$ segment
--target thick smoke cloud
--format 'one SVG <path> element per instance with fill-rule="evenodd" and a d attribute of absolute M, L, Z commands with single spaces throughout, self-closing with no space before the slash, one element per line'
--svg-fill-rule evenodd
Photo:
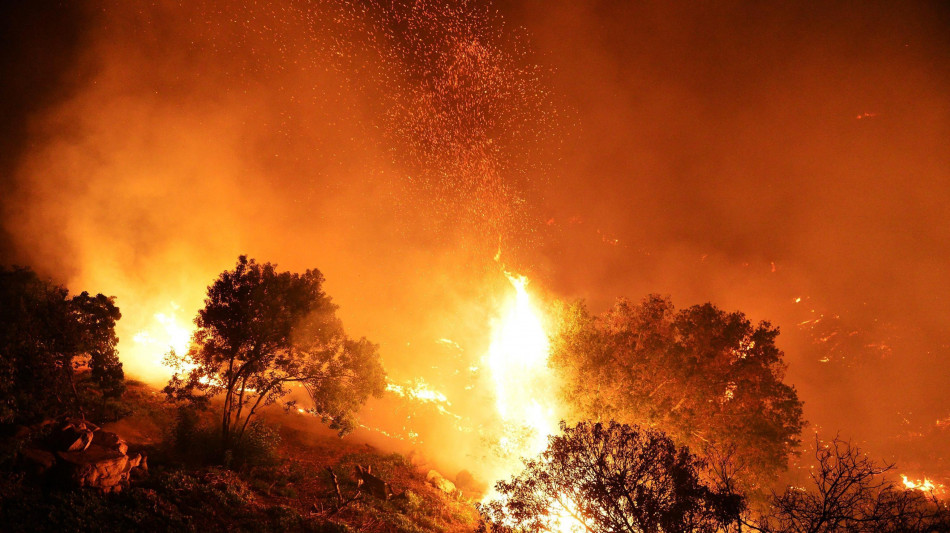
<path fill-rule="evenodd" d="M 950 413 L 944 382 L 950 353 L 950 285 L 941 273 L 950 260 L 950 208 L 945 200 L 950 192 L 950 43 L 946 5 L 830 2 L 815 5 L 720 2 L 708 4 L 532 2 L 515 6 L 517 24 L 524 24 L 556 75 L 556 87 L 577 109 L 580 124 L 563 157 L 559 184 L 550 191 L 551 217 L 563 232 L 547 251 L 551 286 L 560 294 L 583 295 L 600 309 L 618 294 L 636 297 L 647 292 L 669 293 L 680 306 L 707 301 L 780 325 L 791 378 L 806 401 L 806 417 L 825 433 L 839 431 L 869 444 L 875 453 L 895 453 L 904 465 L 950 437 L 935 424 Z"/>
<path fill-rule="evenodd" d="M 161 312 L 187 319 L 200 306 L 204 287 L 241 252 L 291 269 L 320 268 L 349 330 L 381 343 L 387 367 L 399 379 L 422 375 L 466 385 L 456 371 L 484 351 L 492 299 L 504 285 L 491 258 L 501 243 L 503 261 L 532 275 L 534 285 L 562 299 L 585 298 L 599 311 L 617 297 L 663 292 L 681 306 L 707 301 L 780 325 L 791 379 L 806 402 L 806 417 L 824 432 L 840 431 L 925 471 L 937 465 L 927 448 L 949 438 L 937 421 L 950 416 L 944 381 L 950 354 L 950 288 L 944 271 L 950 262 L 950 90 L 948 12 L 938 3 L 825 3 L 809 6 L 732 2 L 686 3 L 503 1 L 490 8 L 469 2 L 419 21 L 407 1 L 387 11 L 377 3 L 291 2 L 255 7 L 236 2 L 158 3 L 88 2 L 81 8 L 12 12 L 6 23 L 20 29 L 4 52 L 4 68 L 28 88 L 6 84 L 4 145 L 3 258 L 11 257 L 79 289 L 115 293 L 122 311 L 123 348 Z M 445 21 L 463 22 L 473 46 L 445 41 Z M 495 79 L 495 99 L 478 100 L 479 87 L 450 81 Z M 157 360 L 125 359 L 131 373 L 155 376 Z M 470 103 L 491 123 L 453 123 Z M 463 355 L 436 342 L 444 337 L 464 347 Z M 495 78 L 477 70 L 487 64 L 504 68 Z M 53 65 L 47 73 L 30 63 Z"/>

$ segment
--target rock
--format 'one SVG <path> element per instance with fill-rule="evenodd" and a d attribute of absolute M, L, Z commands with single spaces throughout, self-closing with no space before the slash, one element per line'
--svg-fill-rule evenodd
<path fill-rule="evenodd" d="M 62 427 L 64 428 L 71 427 L 81 431 L 86 430 L 93 431 L 97 431 L 100 427 L 90 422 L 80 418 L 65 418 L 62 422 Z"/>
<path fill-rule="evenodd" d="M 78 428 L 71 424 L 64 426 L 50 434 L 50 443 L 55 451 L 81 451 L 86 449 L 91 443 L 93 439 L 93 432 L 84 428 Z"/>
<path fill-rule="evenodd" d="M 148 474 L 147 457 L 142 453 L 138 466 L 132 468 L 129 473 L 129 480 L 139 480 L 145 478 Z"/>
<path fill-rule="evenodd" d="M 105 447 L 118 451 L 123 454 L 127 453 L 128 447 L 127 442 L 115 433 L 99 429 L 95 433 L 95 439 L 97 443 Z"/>
<path fill-rule="evenodd" d="M 44 477 L 51 477 L 76 487 L 91 487 L 107 492 L 119 492 L 132 477 L 141 478 L 147 474 L 147 458 L 141 454 L 128 455 L 128 443 L 114 432 L 104 431 L 96 425 L 81 419 L 66 419 L 46 422 L 33 428 L 30 434 L 45 433 L 45 426 L 52 430 L 46 438 L 29 443 L 29 436 L 22 440 L 27 441 L 20 455 L 33 472 Z"/>
<path fill-rule="evenodd" d="M 125 469 L 128 464 L 128 457 L 120 452 L 103 447 L 94 443 L 84 452 L 57 452 L 57 456 L 60 458 L 65 476 L 80 486 L 107 488 L 101 481 L 116 477 L 127 476 Z"/>
<path fill-rule="evenodd" d="M 427 482 L 434 487 L 448 494 L 456 492 L 456 487 L 452 482 L 445 478 L 436 470 L 430 470 L 425 478 Z"/>

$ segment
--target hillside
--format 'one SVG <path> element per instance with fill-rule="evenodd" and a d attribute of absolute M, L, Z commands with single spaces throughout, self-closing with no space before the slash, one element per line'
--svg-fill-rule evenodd
<path fill-rule="evenodd" d="M 128 442 L 129 451 L 148 456 L 148 474 L 115 493 L 103 494 L 96 489 L 74 488 L 26 473 L 24 460 L 7 453 L 4 467 L 14 473 L 0 481 L 0 515 L 6 516 L 5 531 L 220 531 L 413 532 L 417 531 L 460 532 L 476 530 L 479 518 L 472 501 L 462 492 L 445 493 L 426 482 L 428 466 L 410 463 L 403 455 L 387 453 L 360 442 L 341 439 L 325 431 L 311 431 L 306 415 L 286 414 L 277 409 L 266 412 L 241 450 L 236 451 L 229 465 L 222 465 L 204 456 L 211 433 L 202 428 L 211 413 L 183 415 L 164 402 L 160 392 L 139 382 L 130 382 L 123 397 L 129 414 L 102 427 L 121 436 Z M 357 466 L 389 484 L 391 496 L 385 500 L 371 495 L 371 482 L 359 487 L 356 478 Z M 7 438 L 5 450 L 14 451 L 23 444 Z"/>

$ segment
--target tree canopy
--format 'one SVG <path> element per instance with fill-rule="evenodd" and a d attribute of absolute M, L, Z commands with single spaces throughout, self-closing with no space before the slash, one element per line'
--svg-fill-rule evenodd
<path fill-rule="evenodd" d="M 581 302 L 562 308 L 559 330 L 552 343 L 552 364 L 564 377 L 563 398 L 576 409 L 577 419 L 616 420 L 657 428 L 697 451 L 728 456 L 731 473 L 743 479 L 747 488 L 769 481 L 777 471 L 787 467 L 788 457 L 800 443 L 799 435 L 803 426 L 802 405 L 794 388 L 784 383 L 783 353 L 774 344 L 779 331 L 766 321 L 754 326 L 741 312 L 727 313 L 708 303 L 677 311 L 668 298 L 651 295 L 636 305 L 622 299 L 600 316 L 593 316 Z"/>
<path fill-rule="evenodd" d="M 382 395 L 385 385 L 385 375 L 379 358 L 378 347 L 364 338 L 355 341 L 346 335 L 336 313 L 337 308 L 323 290 L 323 275 L 315 269 L 302 273 L 279 272 L 272 263 L 260 264 L 241 255 L 234 269 L 223 272 L 208 289 L 204 307 L 195 319 L 196 330 L 187 354 L 170 354 L 170 362 L 178 369 L 164 390 L 170 398 L 202 403 L 217 395 L 223 395 L 221 430 L 226 447 L 232 438 L 240 438 L 258 409 L 286 397 L 296 385 L 308 394 L 313 403 L 312 412 L 342 434 L 355 427 L 355 413 L 370 395 Z"/>
<path fill-rule="evenodd" d="M 699 479 L 704 464 L 684 447 L 677 447 L 672 440 L 660 432 L 613 422 L 608 424 L 583 422 L 572 427 L 561 423 L 562 435 L 549 437 L 549 446 L 539 457 L 526 460 L 523 472 L 509 480 L 497 482 L 496 487 L 499 497 L 481 508 L 494 530 L 611 533 L 714 532 L 737 522 L 744 507 L 743 497 L 728 490 L 713 490 Z"/>
<path fill-rule="evenodd" d="M 112 298 L 99 294 L 93 296 L 86 292 L 70 297 L 66 288 L 41 279 L 30 269 L 0 267 L 0 422 L 28 423 L 42 418 L 66 414 L 84 414 L 84 408 L 101 406 L 104 401 L 119 398 L 124 388 L 122 365 L 117 356 L 115 326 L 121 315 Z"/>

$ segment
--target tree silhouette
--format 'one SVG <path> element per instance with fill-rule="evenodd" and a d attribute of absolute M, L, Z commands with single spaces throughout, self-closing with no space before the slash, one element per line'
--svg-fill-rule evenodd
<path fill-rule="evenodd" d="M 592 316 L 581 302 L 561 308 L 559 332 L 552 342 L 552 364 L 565 379 L 563 398 L 576 409 L 576 419 L 615 420 L 657 428 L 702 454 L 710 451 L 728 456 L 730 468 L 746 489 L 772 481 L 776 472 L 787 467 L 788 456 L 796 449 L 803 424 L 802 407 L 794 388 L 784 383 L 783 353 L 774 345 L 778 330 L 765 321 L 754 326 L 741 312 L 727 313 L 708 303 L 676 311 L 669 300 L 652 294 L 636 306 L 623 299 L 601 316 Z"/>
<path fill-rule="evenodd" d="M 800 487 L 789 487 L 783 493 L 774 495 L 769 510 L 755 522 L 746 524 L 750 530 L 766 533 L 825 533 L 838 532 L 863 533 L 921 533 L 950 531 L 950 508 L 933 495 L 914 490 L 904 490 L 886 478 L 884 474 L 894 468 L 891 464 L 878 465 L 849 442 L 836 437 L 829 443 L 822 444 L 816 435 L 816 468 L 809 474 L 813 485 L 810 490 Z"/>
<path fill-rule="evenodd" d="M 524 471 L 510 480 L 497 482 L 496 487 L 499 497 L 481 508 L 485 518 L 495 531 L 585 531 L 593 533 L 639 532 L 713 532 L 736 523 L 744 507 L 743 498 L 736 493 L 711 489 L 699 479 L 704 464 L 684 447 L 678 447 L 660 432 L 612 422 L 608 424 L 583 422 L 571 427 L 561 423 L 562 435 L 550 437 L 547 449 L 537 458 L 526 460 Z"/>
<path fill-rule="evenodd" d="M 0 422 L 28 423 L 42 418 L 65 414 L 85 414 L 84 408 L 101 407 L 103 402 L 118 398 L 124 390 L 124 374 L 116 352 L 117 339 L 114 328 L 121 315 L 112 298 L 100 294 L 93 296 L 86 292 L 70 298 L 67 288 L 42 280 L 29 268 L 0 268 Z"/>
<path fill-rule="evenodd" d="M 315 269 L 302 274 L 278 272 L 272 263 L 260 264 L 241 255 L 234 270 L 224 271 L 209 288 L 204 307 L 195 320 L 196 328 L 189 351 L 185 354 L 170 354 L 169 360 L 177 369 L 164 391 L 170 398 L 203 404 L 216 395 L 223 395 L 221 430 L 225 450 L 236 439 L 240 439 L 260 407 L 274 403 L 288 394 L 295 385 L 306 391 L 313 403 L 313 412 L 342 434 L 354 428 L 356 412 L 370 395 L 381 395 L 386 384 L 377 346 L 364 339 L 354 340 L 346 336 L 331 299 L 322 291 L 323 275 Z"/>

